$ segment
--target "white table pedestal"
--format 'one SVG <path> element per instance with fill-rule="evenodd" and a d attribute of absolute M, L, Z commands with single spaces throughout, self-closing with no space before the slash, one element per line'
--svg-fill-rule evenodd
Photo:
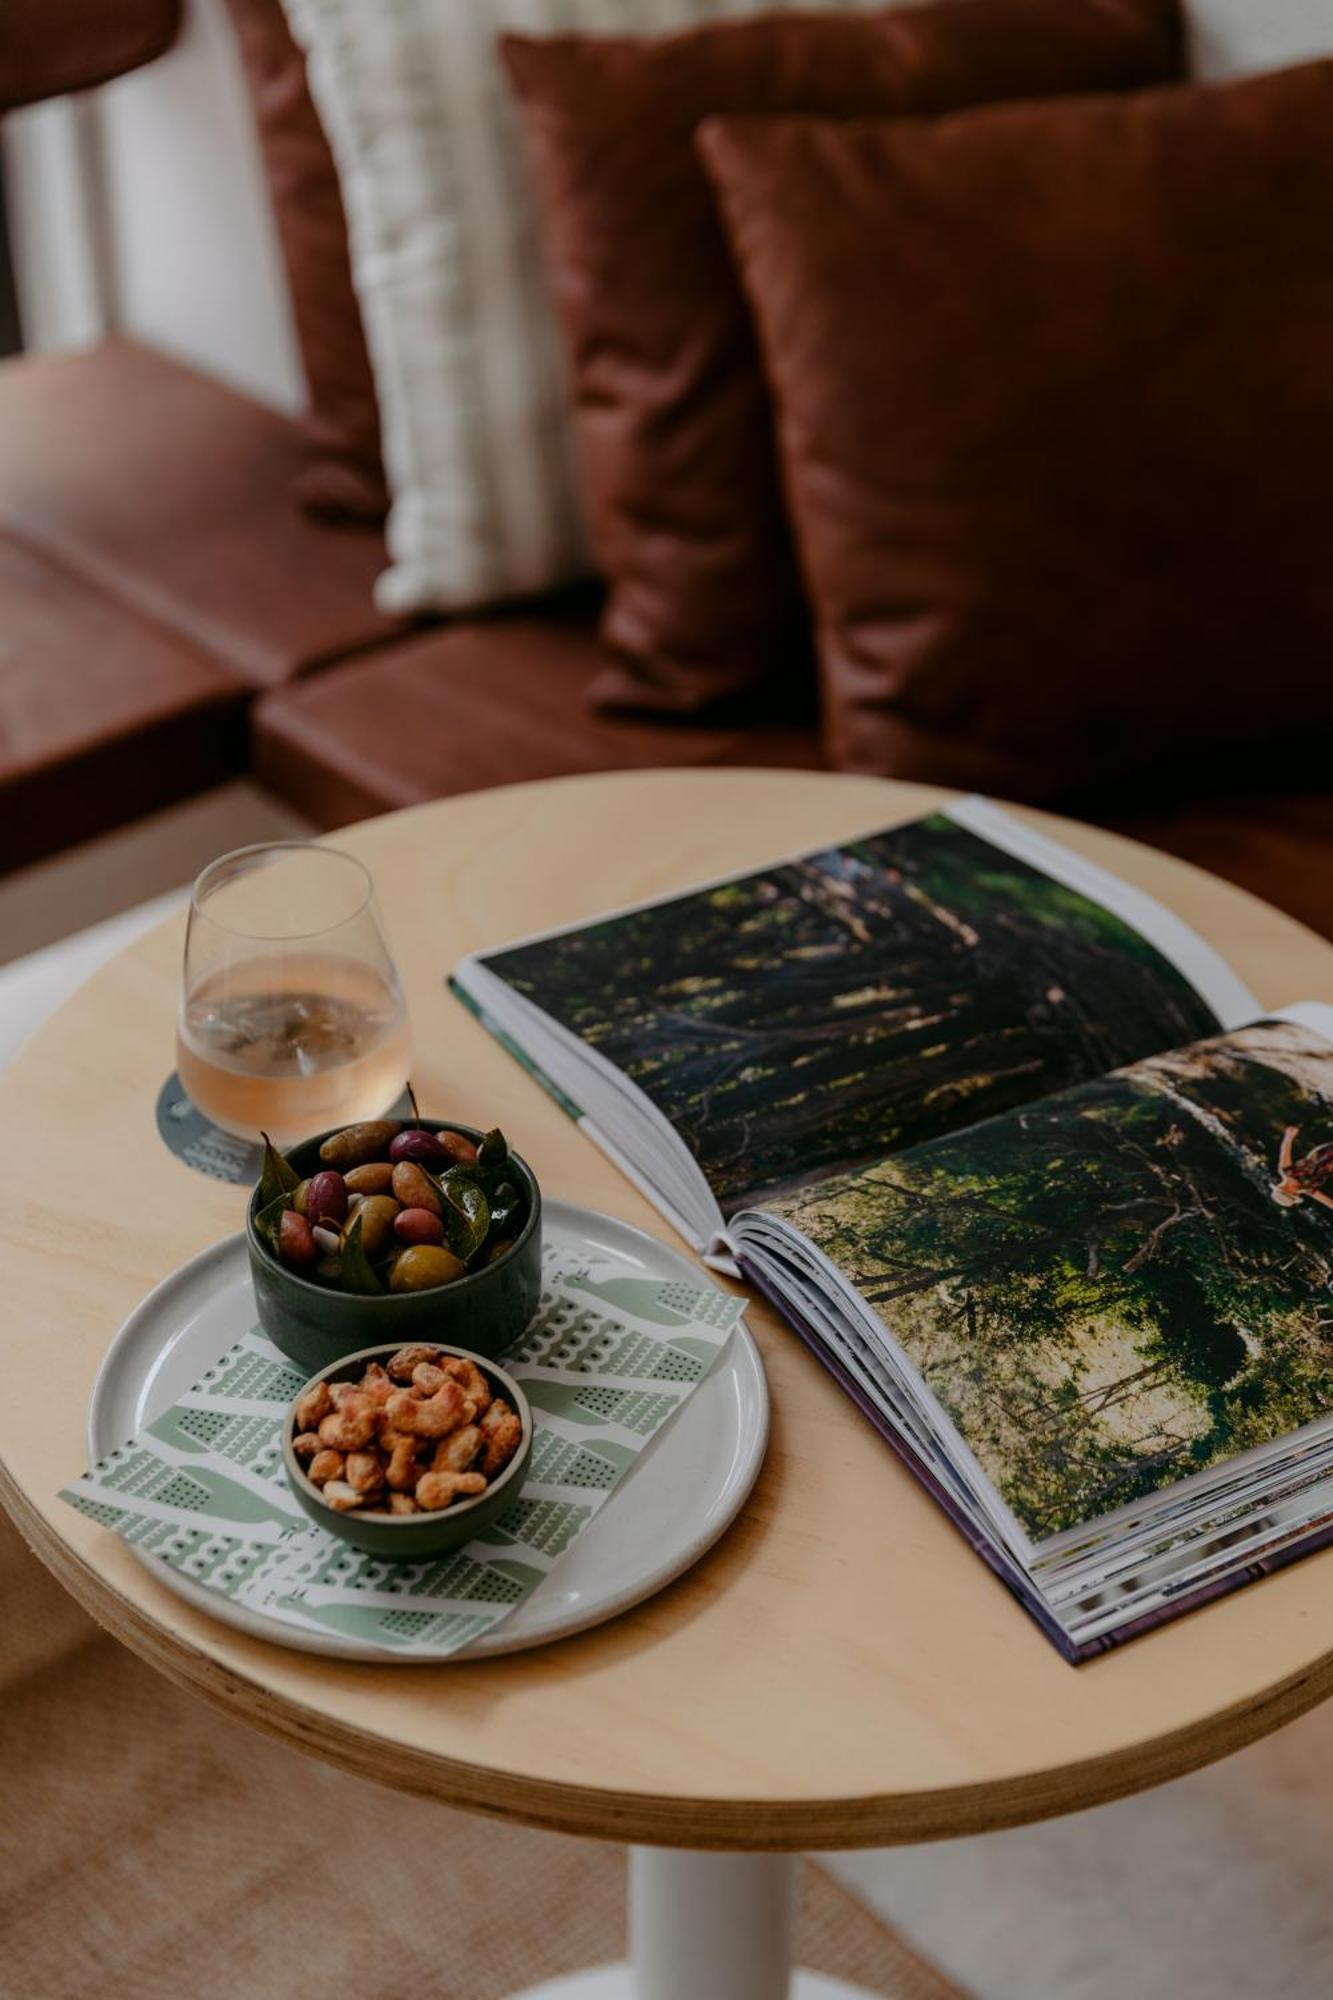
<path fill-rule="evenodd" d="M 819 1974 L 792 1970 L 791 1961 L 799 1856 L 686 1851 L 637 1847 L 630 1850 L 630 1933 L 632 1961 L 566 1976 L 530 1990 L 515 2000 L 872 2000 L 865 1990 Z"/>

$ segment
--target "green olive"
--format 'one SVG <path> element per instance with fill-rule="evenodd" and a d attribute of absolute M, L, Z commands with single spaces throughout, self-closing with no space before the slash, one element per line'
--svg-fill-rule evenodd
<path fill-rule="evenodd" d="M 390 1291 L 396 1293 L 422 1291 L 450 1283 L 465 1275 L 465 1266 L 451 1251 L 437 1246 L 420 1245 L 407 1248 L 395 1261 L 390 1279 Z"/>
<path fill-rule="evenodd" d="M 390 1193 L 393 1167 L 388 1160 L 369 1162 L 353 1169 L 346 1174 L 345 1179 L 349 1192 L 365 1195 L 385 1195 Z"/>
<path fill-rule="evenodd" d="M 303 1216 L 307 1214 L 307 1199 L 312 1176 L 301 1180 L 293 1191 L 291 1197 L 291 1205 L 297 1213 Z"/>
<path fill-rule="evenodd" d="M 358 1204 L 357 1213 L 361 1221 L 361 1243 L 367 1258 L 374 1259 L 384 1251 L 393 1239 L 393 1224 L 400 1211 L 398 1202 L 390 1195 L 367 1195 Z"/>
<path fill-rule="evenodd" d="M 397 1120 L 378 1120 L 354 1124 L 332 1135 L 320 1146 L 320 1158 L 326 1165 L 342 1171 L 372 1162 L 385 1156 L 390 1142 L 402 1127 Z"/>

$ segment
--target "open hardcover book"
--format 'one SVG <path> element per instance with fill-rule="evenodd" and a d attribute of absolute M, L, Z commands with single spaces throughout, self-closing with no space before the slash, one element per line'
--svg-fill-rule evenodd
<path fill-rule="evenodd" d="M 702 1254 L 719 1268 L 738 1269 L 785 1316 L 1067 1657 L 1079 1661 L 1333 1539 L 1333 1008 L 1308 1002 L 1267 1018 L 1224 960 L 1163 907 L 992 804 L 974 799 L 897 828 L 465 960 L 453 988 Z"/>

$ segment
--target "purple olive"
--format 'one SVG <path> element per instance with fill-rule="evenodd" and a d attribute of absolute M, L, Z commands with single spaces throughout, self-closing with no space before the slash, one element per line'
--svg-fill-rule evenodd
<path fill-rule="evenodd" d="M 394 1234 L 400 1242 L 411 1246 L 424 1245 L 439 1245 L 443 1243 L 444 1232 L 441 1218 L 425 1208 L 407 1208 L 400 1211 L 394 1219 Z"/>
<path fill-rule="evenodd" d="M 310 1221 L 327 1220 L 339 1225 L 347 1217 L 348 1195 L 345 1181 L 338 1171 L 326 1169 L 313 1176 L 306 1185 L 305 1214 Z"/>
<path fill-rule="evenodd" d="M 388 1151 L 390 1161 L 396 1163 L 403 1161 L 431 1164 L 437 1164 L 450 1157 L 433 1132 L 418 1128 L 410 1128 L 400 1133 L 391 1141 Z"/>

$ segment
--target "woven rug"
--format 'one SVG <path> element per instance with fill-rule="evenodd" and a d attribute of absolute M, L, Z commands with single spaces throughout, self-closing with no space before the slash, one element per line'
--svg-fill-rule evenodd
<path fill-rule="evenodd" d="M 624 1866 L 621 1849 L 502 1825 L 381 1789 L 310 1760 L 179 1692 L 94 1627 L 32 1557 L 0 1516 L 0 1767 L 4 1773 L 0 1834 L 0 1991 L 29 2000 L 86 2000 L 90 1993 L 132 1992 L 138 2000 L 257 2000 L 360 1991 L 384 2000 L 498 2000 L 540 1980 L 624 1956 Z M 960 1993 L 819 1867 L 805 1866 L 799 1945 L 801 1962 L 893 2000 L 957 2000 Z"/>

